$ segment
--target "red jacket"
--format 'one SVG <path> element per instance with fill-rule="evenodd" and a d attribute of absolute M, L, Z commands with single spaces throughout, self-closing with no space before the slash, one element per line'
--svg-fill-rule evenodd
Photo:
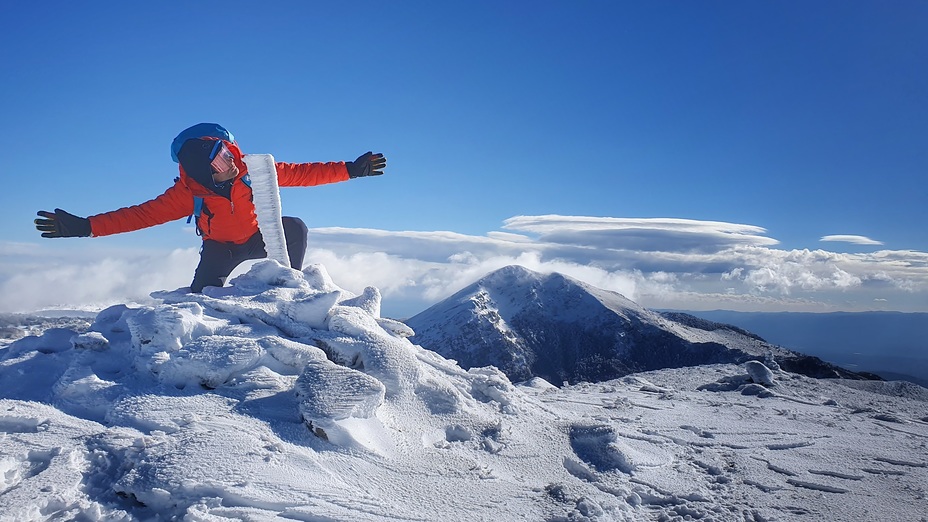
<path fill-rule="evenodd" d="M 178 180 L 161 195 L 144 203 L 100 214 L 89 216 L 93 236 L 104 236 L 146 228 L 189 216 L 194 213 L 194 196 L 204 199 L 204 209 L 199 218 L 198 223 L 204 239 L 242 244 L 258 231 L 257 220 L 251 189 L 241 179 L 247 172 L 240 149 L 233 143 L 225 142 L 234 157 L 240 172 L 233 182 L 230 200 L 215 193 L 188 176 L 181 166 Z M 277 162 L 278 186 L 312 186 L 349 180 L 348 172 L 344 162 L 312 163 L 287 163 Z"/>

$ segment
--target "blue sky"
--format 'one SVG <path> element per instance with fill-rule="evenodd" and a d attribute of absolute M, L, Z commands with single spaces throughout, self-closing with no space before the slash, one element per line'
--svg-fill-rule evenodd
<path fill-rule="evenodd" d="M 455 276 L 429 287 L 436 274 L 482 275 L 477 272 L 529 255 L 541 270 L 568 265 L 577 275 L 600 270 L 591 280 L 656 306 L 752 308 L 744 303 L 655 299 L 662 291 L 768 300 L 763 309 L 892 309 L 928 311 L 928 182 L 928 98 L 928 4 L 920 1 L 870 2 L 398 2 L 64 3 L 53 8 L 19 2 L 3 7 L 0 149 L 5 160 L 0 269 L 0 293 L 42 295 L 55 287 L 62 301 L 119 299 L 139 276 L 151 284 L 187 284 L 198 241 L 182 221 L 115 237 L 56 241 L 41 240 L 30 222 L 36 210 L 60 207 L 82 216 L 142 202 L 165 191 L 177 173 L 168 151 L 175 133 L 196 122 L 216 120 L 232 130 L 245 152 L 270 153 L 283 162 L 350 160 L 366 150 L 384 151 L 389 160 L 386 176 L 312 188 L 283 190 L 284 213 L 302 217 L 311 228 L 311 252 L 335 275 L 361 286 L 365 272 L 397 299 L 425 305 L 466 282 Z M 68 293 L 69 276 L 119 273 L 126 281 L 103 293 Z M 177 266 L 160 266 L 175 249 L 187 249 Z M 591 228 L 565 218 L 600 218 Z M 765 259 L 748 263 L 747 247 Z M 20 296 L 0 308 L 26 306 Z M 589 254 L 561 249 L 567 242 Z M 27 306 L 44 306 L 37 296 Z"/>

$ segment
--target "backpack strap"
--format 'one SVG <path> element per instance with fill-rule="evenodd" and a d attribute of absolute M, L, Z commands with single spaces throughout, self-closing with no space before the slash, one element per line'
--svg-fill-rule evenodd
<path fill-rule="evenodd" d="M 192 215 L 188 216 L 187 223 L 189 224 L 193 220 L 195 225 L 196 233 L 199 237 L 203 235 L 202 231 L 199 225 L 199 220 L 201 215 L 206 208 L 204 204 L 204 199 L 198 196 L 194 196 L 194 210 Z M 208 217 L 209 216 L 213 215 L 206 209 Z"/>
<path fill-rule="evenodd" d="M 187 223 L 189 224 L 195 216 L 198 220 L 200 215 L 202 211 L 204 201 L 202 197 L 194 196 L 194 209 L 192 215 L 188 216 Z"/>

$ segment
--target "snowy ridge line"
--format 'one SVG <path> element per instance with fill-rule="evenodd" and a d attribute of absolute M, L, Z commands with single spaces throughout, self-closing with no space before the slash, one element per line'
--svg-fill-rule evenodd
<path fill-rule="evenodd" d="M 263 237 L 268 258 L 276 260 L 284 266 L 290 267 L 289 257 L 282 223 L 281 206 L 275 160 L 271 154 L 249 154 L 244 156 L 243 160 L 248 168 L 248 174 L 250 178 L 259 229 Z"/>

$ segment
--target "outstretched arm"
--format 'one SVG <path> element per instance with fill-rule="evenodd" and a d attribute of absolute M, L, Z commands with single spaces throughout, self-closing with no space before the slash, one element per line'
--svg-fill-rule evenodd
<path fill-rule="evenodd" d="M 189 190 L 182 182 L 178 181 L 158 197 L 138 205 L 121 208 L 117 210 L 91 216 L 87 219 L 91 222 L 93 236 L 102 236 L 138 230 L 165 223 L 190 215 L 193 211 L 193 197 Z"/>
<path fill-rule="evenodd" d="M 280 186 L 312 186 L 338 182 L 359 177 L 382 175 L 386 164 L 386 160 L 383 154 L 367 152 L 353 162 L 301 163 L 276 163 L 278 175 L 278 182 Z"/>
<path fill-rule="evenodd" d="M 73 215 L 58 208 L 54 213 L 43 211 L 36 213 L 40 218 L 34 220 L 37 229 L 47 238 L 102 236 L 137 230 L 168 222 L 191 214 L 193 210 L 193 197 L 185 186 L 178 182 L 163 194 L 154 199 L 144 203 L 84 218 Z"/>

